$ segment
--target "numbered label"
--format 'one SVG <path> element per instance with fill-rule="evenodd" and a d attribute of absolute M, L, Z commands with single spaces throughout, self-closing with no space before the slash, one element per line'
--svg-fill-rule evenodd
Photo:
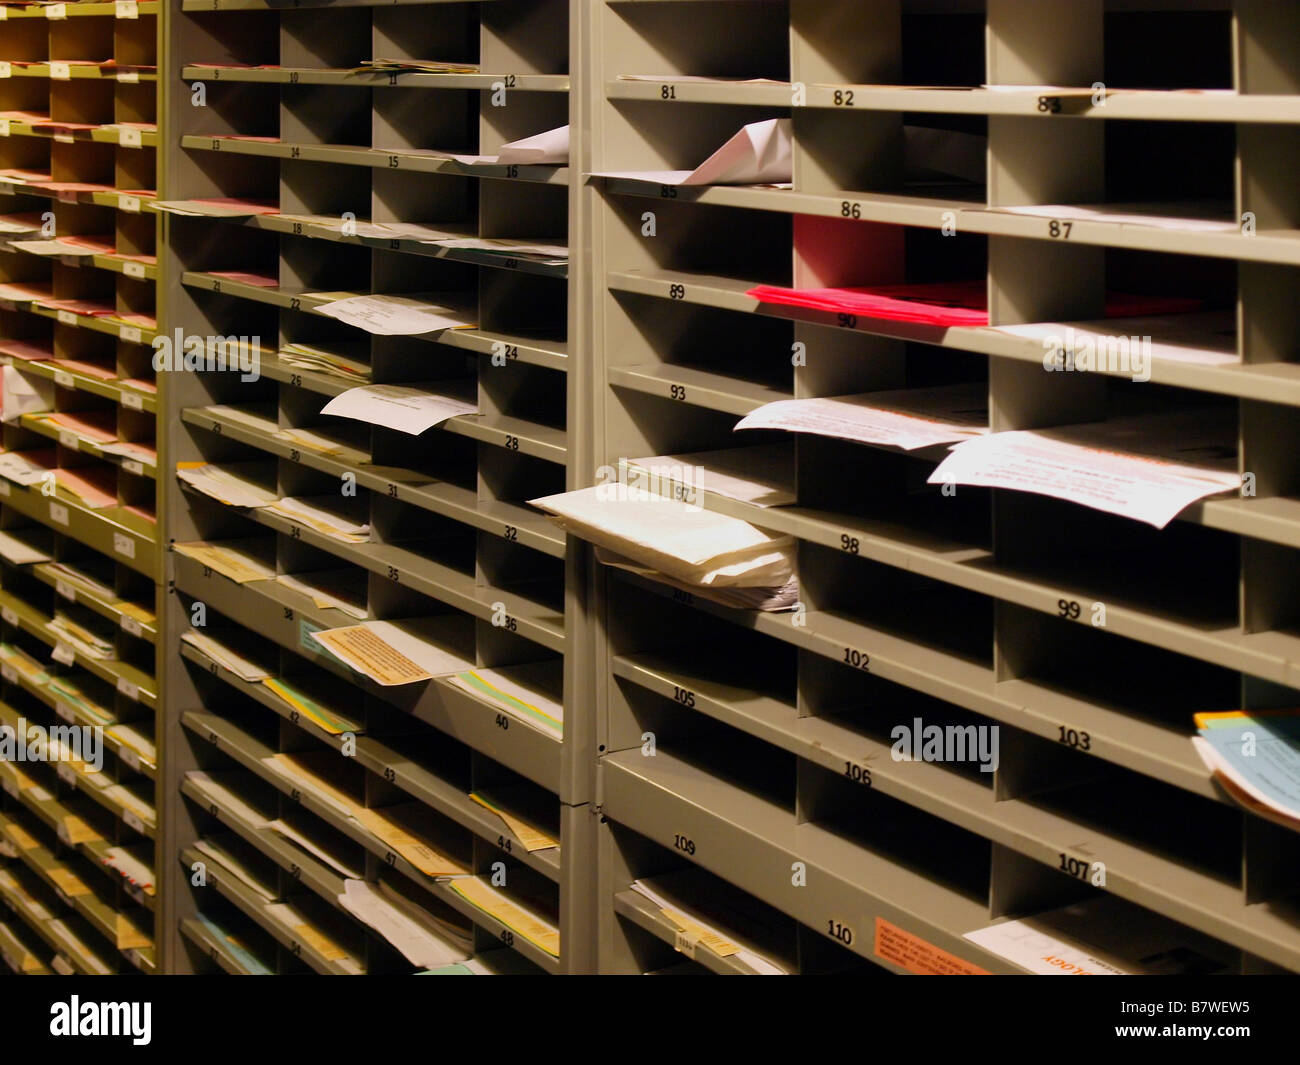
<path fill-rule="evenodd" d="M 829 918 L 828 923 L 827 934 L 832 938 L 837 940 L 847 946 L 852 944 L 854 940 L 854 934 L 849 926 L 839 921 Z"/>
<path fill-rule="evenodd" d="M 1061 725 L 1058 728 L 1058 742 L 1073 749 L 1084 751 L 1090 751 L 1090 736 L 1088 732 Z"/>

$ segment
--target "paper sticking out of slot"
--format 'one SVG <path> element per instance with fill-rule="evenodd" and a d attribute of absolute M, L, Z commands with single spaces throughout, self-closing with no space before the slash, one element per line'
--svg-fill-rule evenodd
<path fill-rule="evenodd" d="M 260 487 L 256 482 L 241 476 L 233 469 L 226 469 L 210 463 L 177 463 L 177 478 L 202 493 L 230 506 L 260 508 L 276 501 L 277 497 L 274 493 Z"/>
<path fill-rule="evenodd" d="M 363 733 L 364 729 L 354 721 L 337 716 L 299 690 L 280 678 L 266 677 L 262 682 L 266 688 L 274 693 L 288 705 L 299 713 L 302 718 L 311 722 L 332 735 L 340 735 L 345 732 Z"/>
<path fill-rule="evenodd" d="M 354 521 L 334 508 L 339 505 L 334 497 L 324 497 L 319 504 L 306 499 L 291 497 L 285 497 L 267 505 L 265 509 L 268 513 L 273 513 L 321 534 L 348 543 L 364 543 L 369 541 L 370 527 L 368 523 Z"/>
<path fill-rule="evenodd" d="M 447 677 L 448 683 L 511 714 L 515 718 L 558 735 L 563 729 L 563 703 L 548 695 L 538 685 L 521 683 L 522 673 L 528 667 L 519 667 L 508 672 L 490 669 L 478 669 Z"/>
<path fill-rule="evenodd" d="M 453 417 L 477 414 L 477 406 L 473 403 L 407 386 L 385 385 L 369 385 L 348 390 L 333 398 L 322 408 L 321 413 L 363 421 L 412 435 L 418 435 Z"/>
<path fill-rule="evenodd" d="M 367 613 L 365 582 L 356 580 L 356 570 L 332 570 L 328 571 L 315 571 L 300 575 L 282 574 L 275 578 L 278 584 L 309 596 L 317 608 L 338 609 L 359 620 L 365 618 Z"/>
<path fill-rule="evenodd" d="M 1005 921 L 966 933 L 963 938 L 1038 975 L 1205 975 L 1235 971 L 1238 959 L 1231 951 L 1211 938 L 1153 912 L 1106 895 L 1019 920 Z"/>
<path fill-rule="evenodd" d="M 896 447 L 909 451 L 967 439 L 988 433 L 987 387 L 978 383 L 931 388 L 887 391 L 850 396 L 779 401 L 758 408 L 736 424 L 735 429 L 778 429 L 882 446 Z"/>
<path fill-rule="evenodd" d="M 424 154 L 451 159 L 467 167 L 484 166 L 531 165 L 564 166 L 568 164 L 570 151 L 570 127 L 567 125 L 504 144 L 495 155 L 454 153 L 431 150 Z"/>
<path fill-rule="evenodd" d="M 597 172 L 592 176 L 652 181 L 657 184 L 683 186 L 726 185 L 782 185 L 792 182 L 792 124 L 790 119 L 770 119 L 745 125 L 694 170 L 614 171 Z"/>
<path fill-rule="evenodd" d="M 152 871 L 147 864 L 141 861 L 123 847 L 113 846 L 104 851 L 103 864 L 117 872 L 133 886 L 140 888 L 144 893 L 151 896 L 155 894 L 154 876 Z"/>
<path fill-rule="evenodd" d="M 783 585 L 737 586 L 702 586 L 677 579 L 597 545 L 594 552 L 596 558 L 601 564 L 624 570 L 655 581 L 704 600 L 734 609 L 779 612 L 794 608 L 799 600 L 797 577 L 791 576 Z"/>
<path fill-rule="evenodd" d="M 559 957 L 560 935 L 557 927 L 521 906 L 479 877 L 464 877 L 450 881 L 450 888 L 477 908 L 495 918 L 523 938 L 553 957 Z"/>
<path fill-rule="evenodd" d="M 495 158 L 496 165 L 567 165 L 570 153 L 570 127 L 567 125 L 507 143 L 500 148 Z"/>
<path fill-rule="evenodd" d="M 350 667 L 382 685 L 391 686 L 422 682 L 472 669 L 474 663 L 434 642 L 438 634 L 437 626 L 417 619 L 398 622 L 373 621 L 358 625 L 310 633 L 311 638 Z"/>
<path fill-rule="evenodd" d="M 360 66 L 356 68 L 357 72 L 401 72 L 467 74 L 478 73 L 480 69 L 477 64 L 417 59 L 376 58 L 362 61 Z"/>
<path fill-rule="evenodd" d="M 0 557 L 10 564 L 17 566 L 47 562 L 53 557 L 40 548 L 30 543 L 9 531 L 0 531 Z"/>
<path fill-rule="evenodd" d="M 747 965 L 761 975 L 787 975 L 787 970 L 772 959 L 740 940 L 736 930 L 719 926 L 697 911 L 690 896 L 690 890 L 694 885 L 690 878 L 682 879 L 672 873 L 660 876 L 636 880 L 631 883 L 632 890 L 654 903 L 662 914 L 697 943 L 705 946 L 721 957 L 731 957 Z M 746 926 L 754 923 L 749 915 L 735 914 L 730 916 L 746 918 L 743 922 Z"/>
<path fill-rule="evenodd" d="M 333 300 L 318 307 L 319 313 L 375 335 L 422 335 L 447 329 L 472 328 L 477 324 L 465 318 L 461 312 L 429 301 L 419 296 L 382 294 L 355 296 Z"/>
<path fill-rule="evenodd" d="M 741 520 L 702 509 L 698 506 L 643 491 L 630 491 L 626 485 L 604 484 L 594 487 L 532 500 L 531 504 L 551 514 L 558 525 L 601 547 L 692 586 L 741 587 L 773 587 L 785 584 L 793 574 L 793 538 L 769 533 Z"/>
<path fill-rule="evenodd" d="M 438 237 L 429 239 L 421 239 L 419 243 L 455 250 L 477 251 L 496 256 L 531 260 L 552 265 L 568 263 L 568 249 L 566 245 L 550 242 L 501 238 L 457 237 Z"/>
<path fill-rule="evenodd" d="M 253 556 L 227 546 L 194 542 L 176 544 L 174 550 L 178 553 L 194 559 L 206 567 L 240 584 L 275 578 L 274 568 L 265 564 Z"/>
<path fill-rule="evenodd" d="M 1048 430 L 999 432 L 957 444 L 927 480 L 932 484 L 959 484 L 1015 490 L 1052 497 L 1164 528 L 1177 514 L 1198 500 L 1241 488 L 1242 478 L 1236 468 L 1234 426 L 1222 411 L 1207 410 L 1133 418 Z"/>
<path fill-rule="evenodd" d="M 27 377 L 10 364 L 0 369 L 0 420 L 6 423 L 14 423 L 24 414 L 48 411 L 53 406 L 55 394 L 55 383 L 47 378 Z"/>
<path fill-rule="evenodd" d="M 425 911 L 404 902 L 395 892 L 360 879 L 347 879 L 338 900 L 341 906 L 377 932 L 412 964 L 428 968 L 464 961 L 469 957 L 468 944 L 454 943 L 447 938 L 448 926 L 431 918 Z"/>
<path fill-rule="evenodd" d="M 371 376 L 371 367 L 364 361 L 348 357 L 342 353 L 298 343 L 286 343 L 278 354 L 283 361 L 294 368 L 320 373 L 350 381 L 368 381 Z"/>
<path fill-rule="evenodd" d="M 1300 831 L 1300 709 L 1271 711 L 1238 711 L 1199 713 L 1194 717 L 1200 734 L 1191 740 L 1203 763 L 1222 787 L 1240 805 L 1265 818 L 1295 831 Z"/>
<path fill-rule="evenodd" d="M 199 650 L 213 662 L 233 673 L 245 682 L 253 683 L 261 681 L 272 675 L 235 650 L 223 644 L 209 634 L 190 630 L 182 635 L 181 640 Z"/>
<path fill-rule="evenodd" d="M 473 791 L 469 797 L 476 803 L 498 816 L 508 829 L 523 845 L 526 851 L 530 852 L 558 847 L 560 843 L 541 829 L 531 824 L 518 815 L 507 810 L 481 791 Z"/>

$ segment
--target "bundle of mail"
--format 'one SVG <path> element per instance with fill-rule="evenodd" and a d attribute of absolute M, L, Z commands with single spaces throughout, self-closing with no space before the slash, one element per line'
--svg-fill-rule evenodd
<path fill-rule="evenodd" d="M 738 519 L 704 510 L 697 506 L 623 485 L 603 485 L 533 500 L 532 504 L 547 512 L 559 526 L 594 544 L 600 561 L 734 608 L 776 611 L 793 608 L 798 600 L 798 586 L 794 572 L 795 544 L 791 536 L 773 534 Z"/>

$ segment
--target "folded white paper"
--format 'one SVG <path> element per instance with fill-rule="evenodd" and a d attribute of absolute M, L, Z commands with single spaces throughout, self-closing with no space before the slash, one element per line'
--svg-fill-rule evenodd
<path fill-rule="evenodd" d="M 391 385 L 369 385 L 348 390 L 333 398 L 320 413 L 355 419 L 417 436 L 452 417 L 477 413 L 476 404 L 410 387 Z"/>
<path fill-rule="evenodd" d="M 11 365 L 5 365 L 0 374 L 0 391 L 2 395 L 2 409 L 0 413 L 0 420 L 9 423 L 17 421 L 23 414 L 48 411 L 52 408 L 54 400 L 55 382 L 44 378 L 28 378 Z"/>
<path fill-rule="evenodd" d="M 790 119 L 769 119 L 744 126 L 694 170 L 636 171 L 615 171 L 599 172 L 593 176 L 647 180 L 668 186 L 782 184 L 792 182 L 792 124 Z"/>
<path fill-rule="evenodd" d="M 553 515 L 558 524 L 593 543 L 658 572 L 694 585 L 769 587 L 784 585 L 793 572 L 794 543 L 791 537 L 769 533 L 738 519 L 708 511 L 673 499 L 622 490 L 623 485 L 604 485 L 532 500 L 532 504 Z"/>

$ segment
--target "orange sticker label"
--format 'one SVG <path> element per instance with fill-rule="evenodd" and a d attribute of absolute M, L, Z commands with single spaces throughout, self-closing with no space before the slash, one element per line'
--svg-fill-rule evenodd
<path fill-rule="evenodd" d="M 878 917 L 875 924 L 875 952 L 877 956 L 902 967 L 911 973 L 919 975 L 992 975 L 986 971 Z"/>

